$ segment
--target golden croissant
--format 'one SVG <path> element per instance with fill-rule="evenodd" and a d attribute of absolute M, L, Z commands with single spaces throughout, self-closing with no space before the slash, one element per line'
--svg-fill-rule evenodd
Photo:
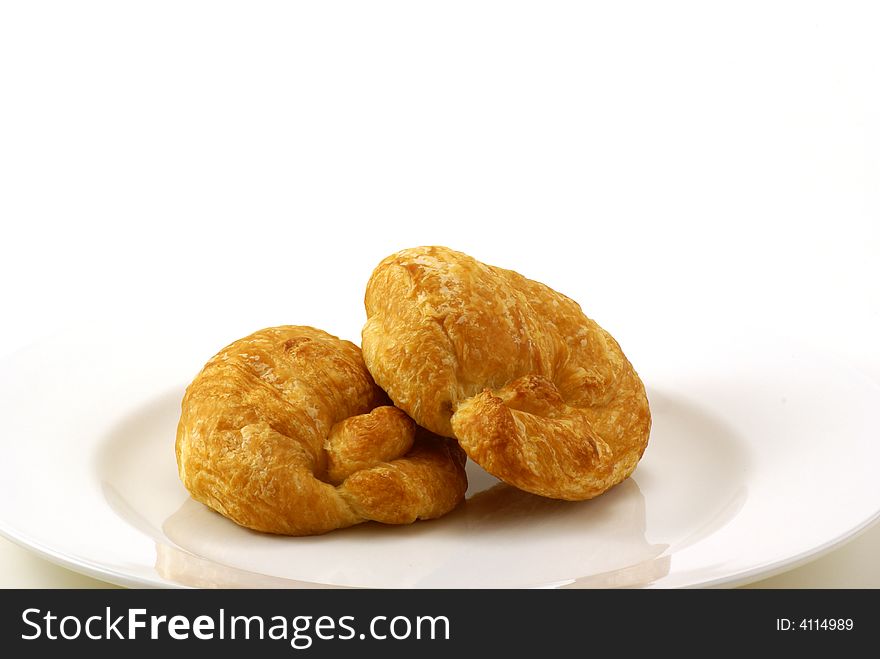
<path fill-rule="evenodd" d="M 647 446 L 651 420 L 645 388 L 616 341 L 594 321 L 586 317 L 577 303 L 550 288 L 510 270 L 493 267 L 445 247 L 422 247 L 403 250 L 381 261 L 368 282 L 365 299 L 368 320 L 363 329 L 363 355 L 369 371 L 394 402 L 421 425 L 438 434 L 456 438 L 469 457 L 493 475 L 521 489 L 548 497 L 573 500 L 593 498 L 631 475 Z"/>
<path fill-rule="evenodd" d="M 193 497 L 241 525 L 259 531 L 291 535 L 317 534 L 371 520 L 393 525 L 438 517 L 452 510 L 463 499 L 467 484 L 464 468 L 465 456 L 454 442 L 420 429 L 402 411 L 390 405 L 365 368 L 360 350 L 353 344 L 311 327 L 284 326 L 265 329 L 232 343 L 212 358 L 185 391 L 177 434 L 176 451 L 180 478 Z"/>

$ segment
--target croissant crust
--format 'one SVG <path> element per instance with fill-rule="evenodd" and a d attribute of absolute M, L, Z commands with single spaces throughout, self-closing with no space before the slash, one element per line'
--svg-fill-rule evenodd
<path fill-rule="evenodd" d="M 465 456 L 456 443 L 419 428 L 404 412 L 390 405 L 365 368 L 360 350 L 353 344 L 311 327 L 285 326 L 261 330 L 228 346 L 211 359 L 186 390 L 177 434 L 176 453 L 180 478 L 193 497 L 241 525 L 259 531 L 291 535 L 317 534 L 371 520 L 397 525 L 438 517 L 450 511 L 463 499 L 467 484 L 464 468 Z"/>
<path fill-rule="evenodd" d="M 419 424 L 440 435 L 457 438 L 469 457 L 494 475 L 519 488 L 548 497 L 575 500 L 592 498 L 631 475 L 646 447 L 652 422 L 644 386 L 614 338 L 584 314 L 576 302 L 540 283 L 509 270 L 486 265 L 465 254 L 443 247 L 418 247 L 393 254 L 380 263 L 369 279 L 365 299 L 368 320 L 363 330 L 363 356 L 370 373 L 395 403 Z"/>

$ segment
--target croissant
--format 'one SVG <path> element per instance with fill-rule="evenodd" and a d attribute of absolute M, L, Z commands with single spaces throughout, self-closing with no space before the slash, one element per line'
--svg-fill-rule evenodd
<path fill-rule="evenodd" d="M 445 247 L 422 247 L 403 250 L 384 259 L 371 275 L 364 298 L 368 320 L 363 329 L 363 354 L 368 370 L 395 403 L 421 425 L 442 436 L 455 437 L 469 457 L 493 475 L 521 489 L 552 498 L 579 500 L 595 497 L 631 475 L 647 446 L 651 420 L 645 388 L 616 341 L 566 296 L 510 270 L 493 267 Z"/>
<path fill-rule="evenodd" d="M 318 534 L 370 520 L 399 525 L 437 517 L 451 511 L 463 498 L 467 487 L 464 452 L 450 439 L 440 438 L 419 427 L 402 411 L 390 405 L 365 368 L 360 349 L 323 331 L 304 326 L 284 326 L 265 329 L 232 343 L 212 358 L 185 391 L 177 434 L 176 453 L 180 479 L 194 498 L 243 526 L 260 531 L 290 535 Z"/>

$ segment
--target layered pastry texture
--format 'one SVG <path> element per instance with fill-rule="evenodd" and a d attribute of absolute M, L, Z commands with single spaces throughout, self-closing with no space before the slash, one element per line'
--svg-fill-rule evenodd
<path fill-rule="evenodd" d="M 644 451 L 650 434 L 651 418 L 644 386 L 615 339 L 584 313 L 576 302 L 543 284 L 508 270 L 484 264 L 465 254 L 443 247 L 420 247 L 401 251 L 382 260 L 369 279 L 365 299 L 368 320 L 363 330 L 363 356 L 370 373 L 395 404 L 422 426 L 439 435 L 457 439 L 469 457 L 495 476 L 523 490 L 554 498 L 576 500 L 593 498 L 631 475 Z"/>

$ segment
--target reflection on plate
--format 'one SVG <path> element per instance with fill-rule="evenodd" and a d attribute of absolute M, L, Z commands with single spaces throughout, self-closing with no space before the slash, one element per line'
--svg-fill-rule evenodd
<path fill-rule="evenodd" d="M 88 346 L 59 341 L 17 356 L 0 371 L 1 411 L 9 422 L 4 449 L 10 458 L 0 466 L 0 530 L 14 540 L 72 568 L 122 584 L 215 587 L 622 587 L 714 585 L 752 580 L 835 545 L 867 525 L 880 510 L 880 484 L 851 467 L 852 462 L 873 463 L 880 455 L 867 420 L 879 398 L 877 387 L 853 372 L 813 354 L 755 349 L 684 362 L 679 354 L 671 375 L 658 365 L 644 367 L 653 374 L 648 391 L 654 419 L 651 443 L 634 476 L 597 499 L 583 502 L 552 501 L 505 486 L 470 462 L 467 502 L 445 518 L 396 528 L 369 523 L 319 536 L 293 539 L 245 530 L 190 499 L 177 478 L 173 446 L 183 387 L 192 370 L 186 357 L 198 351 L 179 341 L 147 344 L 142 369 L 133 374 L 127 360 L 113 358 L 113 346 L 101 345 L 102 360 L 88 360 Z M 45 384 L 38 363 L 52 359 L 60 380 Z M 44 396 L 40 401 L 27 394 L 39 384 Z M 53 415 L 39 413 L 51 398 Z M 816 473 L 823 473 L 822 489 L 816 488 Z M 38 473 L 20 466 L 40 463 Z"/>
<path fill-rule="evenodd" d="M 190 498 L 177 482 L 168 432 L 176 423 L 182 390 L 175 390 L 137 410 L 109 431 L 98 452 L 97 471 L 107 501 L 117 514 L 156 542 L 158 574 L 169 581 L 200 587 L 324 585 L 346 587 L 396 587 L 645 586 L 664 576 L 669 569 L 668 542 L 651 542 L 646 536 L 646 501 L 638 482 L 656 483 L 658 509 L 687 510 L 686 516 L 672 514 L 666 535 L 681 548 L 718 528 L 733 516 L 746 498 L 741 476 L 746 473 L 746 457 L 731 430 L 693 406 L 657 392 L 649 392 L 654 408 L 654 435 L 661 438 L 651 448 L 653 462 L 646 459 L 636 475 L 597 499 L 581 502 L 559 501 L 532 495 L 502 483 L 469 461 L 469 488 L 466 503 L 441 519 L 401 527 L 368 523 L 316 537 L 290 538 L 245 530 Z M 712 482 L 711 495 L 693 500 L 685 484 Z M 657 471 L 677 474 L 676 483 L 653 477 Z M 486 570 L 489 565 L 508 566 L 503 570 Z"/>

